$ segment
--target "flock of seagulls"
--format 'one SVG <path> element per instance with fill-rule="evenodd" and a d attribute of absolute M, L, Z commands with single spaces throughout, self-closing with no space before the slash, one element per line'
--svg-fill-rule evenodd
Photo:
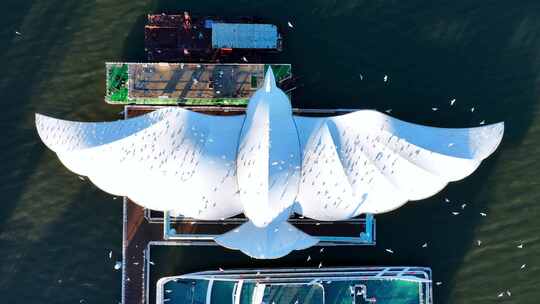
<path fill-rule="evenodd" d="M 195 151 L 183 151 L 185 156 L 181 157 L 183 161 L 190 160 L 192 163 L 197 161 L 196 153 L 200 151 Z M 512 294 L 510 290 L 506 290 L 499 293 L 497 298 L 510 297 Z M 186 178 L 186 175 L 192 175 L 195 170 L 189 170 L 189 172 L 178 172 L 181 177 Z M 120 270 L 122 267 L 122 262 L 116 261 L 114 265 L 114 270 Z M 383 77 L 384 84 L 389 82 L 389 76 L 385 74 Z M 456 98 L 452 98 L 449 102 L 450 106 L 454 106 L 456 102 Z M 386 248 L 385 251 L 390 254 L 395 254 L 394 250 L 390 248 Z M 287 24 L 289 28 L 293 29 L 295 25 L 289 20 Z M 232 175 L 229 171 L 224 178 L 229 178 L 234 176 L 234 172 Z M 108 258 L 112 260 L 113 254 L 112 249 L 108 254 Z M 421 246 L 421 248 L 427 248 L 429 243 L 424 242 Z M 479 212 L 482 217 L 487 217 L 487 212 Z M 523 249 L 525 244 L 520 243 L 517 247 L 519 249 Z M 312 260 L 311 255 L 307 255 L 306 263 Z M 527 266 L 527 264 L 522 264 L 519 269 L 524 270 Z M 435 285 L 440 287 L 443 283 L 436 280 Z M 457 211 L 452 211 L 452 215 L 456 216 L 461 213 Z M 463 203 L 461 206 L 461 211 L 466 208 L 467 204 Z M 15 31 L 16 36 L 22 36 L 22 32 Z M 475 242 L 479 246 L 483 243 L 480 239 Z M 364 80 L 366 76 L 359 74 L 360 80 Z M 432 111 L 438 111 L 439 107 L 432 107 Z M 393 109 L 386 109 L 385 113 L 391 113 Z M 324 263 L 320 262 L 317 268 L 322 268 Z M 443 200 L 447 203 L 450 203 L 450 199 L 446 198 Z M 475 107 L 471 107 L 470 110 L 471 113 L 475 111 Z M 248 62 L 247 58 L 243 57 L 241 61 Z M 484 125 L 486 120 L 482 120 L 479 125 Z M 84 181 L 85 177 L 79 176 L 79 179 Z M 319 252 L 324 253 L 324 247 L 322 247 Z M 153 261 L 149 261 L 150 265 L 155 265 Z M 219 268 L 219 271 L 224 271 L 223 268 Z M 193 135 L 197 137 L 197 132 Z M 195 168 L 198 163 L 194 163 Z"/>
<path fill-rule="evenodd" d="M 195 173 L 195 168 L 198 164 L 197 160 L 199 152 L 196 146 L 192 151 L 191 149 L 183 151 L 182 155 L 179 157 L 182 162 L 189 162 L 194 166 L 189 166 L 191 169 L 184 172 L 176 172 L 180 178 L 188 178 Z M 202 141 L 207 141 L 203 132 L 197 132 L 197 130 L 185 130 L 186 133 L 192 133 L 191 135 L 195 138 L 200 136 Z M 122 262 L 116 261 L 114 265 L 114 270 L 120 270 L 122 267 Z M 507 290 L 504 292 L 499 293 L 498 297 L 511 296 L 511 292 Z M 234 172 L 228 171 L 224 177 L 225 179 L 234 177 Z M 391 248 L 386 248 L 385 251 L 390 254 L 394 254 L 396 252 Z M 456 101 L 455 97 L 454 99 L 450 100 L 450 106 L 454 105 Z M 516 248 L 522 249 L 525 245 L 521 242 Z M 487 212 L 479 212 L 482 217 L 487 217 Z M 421 245 L 422 248 L 428 248 L 428 243 L 426 242 Z M 452 211 L 452 215 L 456 216 L 461 213 L 457 211 Z M 468 205 L 464 203 L 460 207 L 463 211 Z M 113 252 L 109 251 L 108 255 L 109 259 L 112 259 Z M 523 271 L 527 266 L 527 264 L 522 264 L 520 268 Z M 481 239 L 476 241 L 477 247 L 482 244 Z M 437 281 L 434 285 L 440 286 L 444 283 Z M 444 198 L 445 203 L 451 203 L 450 199 Z M 306 261 L 307 262 L 312 260 L 311 256 L 309 254 Z M 322 268 L 324 263 L 320 262 L 317 268 Z M 388 76 L 386 74 L 383 81 L 388 82 Z M 85 177 L 78 176 L 79 179 L 84 181 Z M 384 112 L 391 113 L 392 109 L 389 109 Z M 155 265 L 153 261 L 149 261 L 150 265 Z M 434 107 L 431 110 L 436 111 L 439 109 Z M 320 249 L 320 253 L 323 253 L 324 247 Z M 177 148 L 180 148 L 181 145 L 179 141 Z M 471 108 L 471 112 L 474 112 L 475 108 Z M 162 156 L 162 151 L 157 154 Z M 485 124 L 484 120 L 479 124 Z M 224 270 L 219 267 L 220 272 Z M 187 134 L 181 134 L 185 136 Z"/>
<path fill-rule="evenodd" d="M 498 298 L 500 298 L 506 296 L 510 297 L 512 294 L 510 290 L 506 290 L 506 291 L 501 292 L 498 294 Z M 394 250 L 390 248 L 386 248 L 385 251 L 390 254 L 394 254 Z M 435 281 L 435 285 L 438 286 L 442 286 L 444 282 L 440 281 Z M 527 266 L 527 264 L 523 264 L 520 266 L 520 270 L 524 270 Z M 420 246 L 423 248 L 427 248 L 428 247 L 428 243 L 426 242 Z M 521 243 L 516 247 L 520 249 L 521 249 L 525 246 Z M 482 240 L 477 240 L 476 242 L 479 247 L 482 243 Z M 307 262 L 311 261 L 311 257 L 309 254 L 308 257 L 306 261 Z M 323 264 L 321 261 L 318 266 L 318 268 L 321 268 Z M 324 247 L 320 249 L 321 254 L 322 253 L 324 249 Z"/>
<path fill-rule="evenodd" d="M 512 294 L 510 290 L 505 291 L 501 292 L 497 295 L 498 298 L 505 297 L 510 297 Z M 395 253 L 394 249 L 390 248 L 384 248 L 385 252 L 391 254 Z M 523 249 L 525 244 L 521 242 L 516 246 L 519 249 Z M 440 281 L 435 281 L 435 286 L 442 286 L 444 282 Z M 523 271 L 527 268 L 527 264 L 522 264 L 519 269 Z M 428 242 L 424 242 L 421 246 L 421 248 L 425 248 L 429 247 Z M 476 245 L 481 246 L 483 241 L 480 240 L 476 240 Z M 482 217 L 487 217 L 487 212 L 479 212 Z M 444 203 L 449 203 L 452 201 L 448 198 L 444 198 Z M 467 203 L 460 204 L 463 211 L 466 207 Z M 308 255 L 306 262 L 312 261 L 311 255 Z M 460 212 L 452 212 L 453 215 L 458 215 Z M 318 267 L 321 268 L 323 263 L 321 261 Z M 324 247 L 320 249 L 321 254 L 324 250 Z"/>
<path fill-rule="evenodd" d="M 449 103 L 450 105 L 451 106 L 455 106 L 454 105 L 456 102 L 456 98 L 452 98 Z M 383 80 L 386 84 L 389 80 L 389 76 L 385 74 L 383 77 Z M 435 112 L 439 110 L 439 107 L 432 107 L 431 110 Z M 486 121 L 485 120 L 481 120 L 483 121 L 480 121 L 479 125 L 485 125 Z M 365 78 L 363 74 L 359 74 L 360 78 L 360 80 L 363 80 Z M 389 114 L 392 112 L 392 109 L 388 109 L 384 111 Z M 471 107 L 470 110 L 471 113 L 475 111 L 476 108 L 475 107 Z"/>
<path fill-rule="evenodd" d="M 389 80 L 389 76 L 386 74 L 384 74 L 383 79 L 384 83 L 387 83 Z M 449 102 L 450 106 L 454 106 L 454 105 L 456 102 L 456 98 L 452 98 Z M 365 76 L 364 75 L 360 73 L 359 76 L 360 80 L 364 80 L 365 78 Z M 439 110 L 439 107 L 432 107 L 431 110 L 435 112 Z M 486 121 L 485 120 L 481 120 L 483 121 L 480 121 L 479 125 L 485 125 Z M 383 112 L 385 112 L 389 114 L 392 112 L 392 109 L 388 109 Z M 470 112 L 474 112 L 475 111 L 475 107 L 471 107 L 470 110 Z"/>
<path fill-rule="evenodd" d="M 500 292 L 497 297 L 500 298 L 505 296 L 510 297 L 512 294 L 510 290 L 505 290 L 507 291 Z M 386 248 L 385 250 L 387 253 L 394 254 L 394 250 L 390 248 Z M 523 249 L 524 247 L 524 243 L 519 243 L 516 247 L 519 249 Z M 527 266 L 527 264 L 522 264 L 519 269 L 521 270 L 525 270 Z M 481 246 L 483 242 L 481 241 L 483 240 L 476 240 L 476 244 L 477 246 Z M 426 242 L 421 245 L 421 248 L 426 248 L 428 247 L 428 243 Z M 440 281 L 436 281 L 435 284 L 436 286 L 440 286 L 444 284 Z M 488 213 L 484 212 L 480 212 L 481 217 L 486 217 Z M 464 203 L 461 206 L 462 211 L 468 205 Z M 450 201 L 448 198 L 444 198 L 445 203 L 450 203 Z M 452 212 L 452 215 L 457 215 L 460 213 L 458 212 Z"/>
<path fill-rule="evenodd" d="M 197 145 L 188 149 L 182 149 L 183 145 L 181 143 L 185 136 L 196 139 L 200 138 L 201 142 L 208 142 L 209 140 L 202 131 L 193 129 L 191 130 L 180 128 L 180 134 L 174 134 L 177 135 L 181 135 L 176 145 L 177 151 L 181 151 L 177 157 L 179 162 L 185 162 L 190 164 L 185 171 L 174 173 L 181 179 L 190 179 L 196 171 L 195 168 L 199 165 L 198 161 L 201 153 Z M 235 174 L 234 170 L 230 171 L 227 171 L 223 177 L 225 179 L 234 178 Z M 323 153 L 324 148 L 322 144 L 318 144 L 313 152 L 319 154 Z M 157 146 L 155 147 L 158 157 L 164 157 L 169 151 L 160 151 Z M 122 267 L 122 263 L 118 261 L 114 265 L 114 270 L 120 270 Z M 390 254 L 394 254 L 396 252 L 391 248 L 386 248 L 385 251 Z M 463 203 L 461 206 L 461 210 L 465 210 L 467 204 Z M 456 216 L 461 213 L 453 210 L 452 215 Z M 487 212 L 479 212 L 482 217 L 487 216 Z M 426 242 L 420 247 L 425 248 L 428 248 L 428 243 Z M 456 100 L 452 99 L 449 104 L 453 106 Z M 383 81 L 388 82 L 388 76 L 386 74 Z M 450 203 L 450 199 L 446 198 L 443 200 L 447 203 Z M 319 268 L 323 268 L 323 264 L 321 261 L 318 266 Z M 109 259 L 112 259 L 112 250 L 109 253 Z M 311 256 L 307 256 L 307 262 L 311 261 Z M 435 283 L 438 286 L 442 285 L 441 281 Z M 477 240 L 477 245 L 481 246 L 481 241 Z M 523 244 L 519 244 L 517 248 L 523 248 Z M 525 269 L 526 264 L 522 264 L 521 269 Z M 324 252 L 324 248 L 320 248 L 320 253 Z M 439 108 L 432 108 L 433 111 L 437 111 Z M 221 158 L 228 159 L 224 154 Z M 82 181 L 86 179 L 83 177 L 79 176 Z M 389 113 L 393 110 L 390 109 L 385 112 Z M 211 204 L 206 204 L 205 208 L 207 208 Z M 149 261 L 152 266 L 155 262 Z M 219 271 L 224 271 L 221 267 Z M 279 166 L 284 164 L 275 164 Z M 470 110 L 473 112 L 474 108 Z M 162 162 L 161 165 L 165 165 Z"/>

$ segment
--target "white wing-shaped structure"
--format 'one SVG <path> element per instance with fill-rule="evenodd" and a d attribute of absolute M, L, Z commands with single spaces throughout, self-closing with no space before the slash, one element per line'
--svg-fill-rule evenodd
<path fill-rule="evenodd" d="M 108 123 L 83 123 L 58 120 L 37 114 L 36 121 L 38 132 L 43 141 L 69 169 L 78 174 L 89 177 L 92 182 L 105 191 L 115 195 L 127 196 L 137 203 L 149 209 L 166 211 L 198 219 L 215 220 L 232 216 L 243 212 L 250 221 L 216 238 L 216 242 L 226 247 L 240 250 L 254 258 L 279 258 L 293 250 L 304 249 L 319 241 L 286 222 L 293 212 L 318 220 L 343 220 L 365 213 L 381 213 L 395 209 L 409 200 L 418 200 L 435 194 L 449 182 L 461 179 L 472 173 L 498 146 L 502 138 L 504 127 L 503 123 L 468 129 L 441 129 L 410 124 L 377 112 L 364 110 L 340 116 L 320 118 L 293 116 L 289 99 L 276 85 L 273 74 L 269 68 L 263 87 L 252 96 L 245 116 L 210 116 L 174 107 L 164 108 L 136 118 Z"/>
<path fill-rule="evenodd" d="M 316 118 L 294 116 L 303 153 L 302 174 L 295 211 L 308 217 L 320 220 L 341 220 L 351 218 L 363 213 L 382 213 L 396 209 L 408 201 L 424 199 L 438 192 L 449 182 L 459 180 L 469 175 L 479 166 L 480 162 L 494 152 L 501 141 L 504 129 L 503 123 L 469 129 L 450 129 L 427 127 L 404 122 L 381 113 L 369 110 L 363 110 L 340 116 Z"/>
<path fill-rule="evenodd" d="M 64 165 L 77 174 L 87 176 L 96 186 L 111 194 L 130 197 L 134 201 L 149 209 L 173 212 L 200 219 L 218 219 L 232 216 L 241 213 L 243 209 L 238 198 L 238 187 L 236 177 L 236 152 L 244 116 L 213 116 L 201 114 L 175 107 L 161 109 L 140 117 L 113 122 L 97 123 L 83 123 L 60 120 L 36 114 L 36 123 L 39 134 L 45 144 L 56 153 Z"/>

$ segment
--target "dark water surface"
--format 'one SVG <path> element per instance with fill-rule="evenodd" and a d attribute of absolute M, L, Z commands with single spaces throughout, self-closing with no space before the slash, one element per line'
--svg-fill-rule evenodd
<path fill-rule="evenodd" d="M 318 248 L 293 254 L 288 261 L 302 262 L 311 253 L 314 267 L 322 260 L 325 265 L 365 265 L 398 264 L 432 266 L 435 280 L 444 284 L 434 287 L 435 303 L 540 303 L 540 119 L 538 105 L 540 101 L 540 1 L 468 0 L 436 1 L 421 0 L 267 1 L 133 1 L 3 0 L 0 27 L 0 100 L 2 104 L 0 157 L 0 303 L 80 303 L 117 303 L 120 298 L 120 273 L 113 270 L 114 260 L 119 258 L 122 237 L 120 200 L 116 200 L 68 172 L 39 141 L 32 122 L 35 111 L 67 119 L 84 120 L 109 120 L 118 118 L 119 108 L 104 104 L 104 61 L 144 61 L 142 39 L 144 16 L 147 12 L 190 10 L 206 14 L 255 15 L 280 25 L 285 31 L 285 50 L 277 61 L 293 63 L 293 73 L 301 77 L 302 87 L 293 96 L 293 106 L 392 109 L 393 116 L 413 122 L 445 127 L 474 126 L 484 119 L 487 123 L 506 121 L 506 134 L 500 149 L 469 178 L 450 185 L 439 195 L 378 217 L 378 247 L 356 250 L 329 247 L 320 255 Z M 169 257 L 176 269 L 193 270 L 210 269 L 225 265 L 237 267 L 256 266 L 256 262 L 230 252 L 216 261 L 208 248 Z M 263 263 L 271 266 L 288 264 L 276 260 Z M 513 295 L 498 299 L 497 294 L 507 290 Z M 293 31 L 285 26 L 289 19 L 296 25 Z M 384 73 L 391 77 L 387 85 L 382 81 Z M 112 248 L 115 256 L 110 261 L 107 254 Z M 452 108 L 448 105 L 451 98 L 458 99 Z M 394 255 L 386 253 L 384 248 L 393 248 Z M 460 210 L 460 216 L 452 216 L 450 212 Z M 428 248 L 420 248 L 427 241 Z"/>

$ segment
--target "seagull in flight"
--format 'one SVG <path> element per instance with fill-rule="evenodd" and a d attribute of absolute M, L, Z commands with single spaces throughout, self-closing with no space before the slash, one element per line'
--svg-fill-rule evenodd
<path fill-rule="evenodd" d="M 288 219 L 294 214 L 320 221 L 337 221 L 350 219 L 360 215 L 390 212 L 412 200 L 420 200 L 436 194 L 450 182 L 461 180 L 474 172 L 481 162 L 495 151 L 502 139 L 505 124 L 501 123 L 470 128 L 452 129 L 427 127 L 406 122 L 373 110 L 359 110 L 340 116 L 312 117 L 293 114 L 289 98 L 276 84 L 273 72 L 269 67 L 261 87 L 253 94 L 243 115 L 206 115 L 175 106 L 161 108 L 147 114 L 125 120 L 93 123 L 73 122 L 36 114 L 36 125 L 39 136 L 69 170 L 86 177 L 99 188 L 115 196 L 126 196 L 145 208 L 202 220 L 219 220 L 243 213 L 248 220 L 244 224 L 216 237 L 214 241 L 225 247 L 239 250 L 252 257 L 262 259 L 280 258 L 292 251 L 315 246 L 321 239 L 303 232 L 289 223 Z M 449 140 L 455 145 L 449 149 Z"/>

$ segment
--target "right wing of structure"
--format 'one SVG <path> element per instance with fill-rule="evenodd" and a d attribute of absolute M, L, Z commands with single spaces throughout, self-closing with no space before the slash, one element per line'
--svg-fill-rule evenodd
<path fill-rule="evenodd" d="M 126 196 L 144 207 L 155 210 L 169 211 L 200 219 L 221 219 L 241 213 L 242 209 L 238 195 L 238 186 L 236 180 L 236 155 L 239 135 L 245 116 L 218 116 L 206 115 L 174 107 L 160 109 L 139 117 L 114 122 L 86 123 L 59 120 L 36 113 L 36 124 L 39 135 L 47 147 L 54 151 L 65 166 L 77 174 L 88 177 L 96 186 L 113 195 Z"/>
<path fill-rule="evenodd" d="M 464 178 L 473 172 L 485 158 L 495 151 L 503 136 L 504 124 L 500 123 L 481 127 L 456 129 L 437 128 L 411 124 L 371 110 L 363 110 L 344 115 L 320 118 L 295 116 L 303 157 L 301 181 L 297 198 L 296 212 L 311 218 L 322 220 L 340 220 L 354 217 L 363 213 L 382 213 L 396 209 L 410 200 L 418 200 L 426 198 L 438 192 L 449 182 Z"/>

